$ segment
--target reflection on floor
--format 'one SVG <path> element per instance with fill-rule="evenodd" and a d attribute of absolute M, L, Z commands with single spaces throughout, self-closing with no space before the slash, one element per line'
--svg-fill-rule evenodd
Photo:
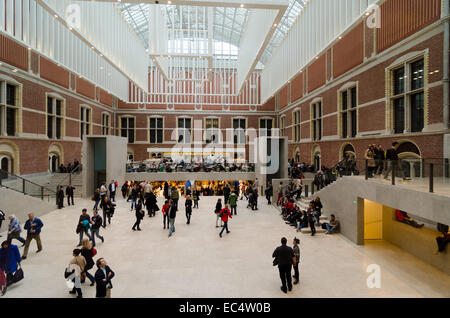
<path fill-rule="evenodd" d="M 259 202 L 259 211 L 253 212 L 246 208 L 246 201 L 239 201 L 238 214 L 230 222 L 231 233 L 219 239 L 213 212 L 217 197 L 201 197 L 199 210 L 194 209 L 191 224 L 187 226 L 184 211 L 184 199 L 180 200 L 180 210 L 176 220 L 176 234 L 168 239 L 168 231 L 163 229 L 161 212 L 154 218 L 145 218 L 142 224 L 142 232 L 131 232 L 135 217 L 126 200 L 118 200 L 118 208 L 111 225 L 101 233 L 105 238 L 105 243 L 97 245 L 98 257 L 104 257 L 116 274 L 112 297 L 291 297 L 295 298 L 316 297 L 450 297 L 450 277 L 411 255 L 384 241 L 370 242 L 364 246 L 356 246 L 340 235 L 318 235 L 314 237 L 299 233 L 282 222 L 278 212 L 263 200 Z M 36 245 L 32 242 L 28 259 L 22 262 L 26 279 L 9 289 L 5 297 L 70 297 L 63 276 L 63 272 L 78 241 L 75 229 L 82 208 L 92 208 L 93 202 L 86 200 L 77 200 L 76 206 L 55 211 L 42 217 L 44 225 L 42 236 L 44 251 L 35 255 Z M 301 241 L 300 283 L 286 296 L 279 289 L 280 284 L 277 268 L 272 266 L 272 252 L 279 244 L 281 236 L 286 236 L 291 244 L 293 237 L 298 236 Z M 371 264 L 378 264 L 381 268 L 381 289 L 371 289 L 367 287 L 367 267 Z M 84 297 L 95 297 L 95 289 L 86 282 L 83 286 Z M 158 198 L 158 206 L 162 207 L 162 199 Z"/>

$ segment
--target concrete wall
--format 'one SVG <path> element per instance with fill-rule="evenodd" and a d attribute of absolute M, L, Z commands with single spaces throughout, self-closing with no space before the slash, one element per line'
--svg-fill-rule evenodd
<path fill-rule="evenodd" d="M 425 227 L 418 229 L 403 223 L 395 221 L 394 216 L 394 209 L 384 206 L 383 209 L 383 236 L 385 240 L 401 248 L 450 275 L 450 252 L 438 254 L 437 256 L 432 253 L 437 249 L 436 240 L 440 232 Z"/>
<path fill-rule="evenodd" d="M 450 213 L 448 213 L 448 206 L 450 206 L 450 196 L 446 196 L 400 187 L 393 186 L 389 184 L 375 181 L 366 181 L 362 178 L 344 177 L 321 191 L 317 195 L 321 198 L 327 215 L 333 212 L 341 222 L 341 233 L 352 241 L 358 244 L 364 244 L 364 199 L 379 203 L 383 205 L 402 210 L 428 220 L 445 224 L 450 224 Z"/>
<path fill-rule="evenodd" d="M 137 172 L 133 173 L 125 173 L 125 180 L 148 181 L 185 181 L 189 180 L 194 181 L 210 181 L 214 180 L 223 181 L 246 180 L 255 180 L 255 172 L 208 172 L 210 173 L 202 172 L 198 172 L 194 173 L 190 172 L 174 172 L 170 173 L 164 172 L 149 173 L 143 172 Z"/>
<path fill-rule="evenodd" d="M 85 139 L 82 145 L 82 157 L 81 162 L 83 167 L 82 176 L 83 183 L 84 187 L 83 188 L 83 192 L 82 197 L 87 198 L 93 195 L 95 190 L 94 179 L 95 178 L 94 173 L 94 139 L 86 138 Z"/>
<path fill-rule="evenodd" d="M 55 198 L 50 198 L 50 201 L 39 199 L 24 195 L 16 191 L 3 188 L 0 188 L 0 209 L 8 216 L 14 214 L 18 217 L 22 225 L 28 218 L 27 213 L 34 213 L 38 217 L 55 210 L 57 208 L 56 205 Z M 2 231 L 5 230 L 5 225 L 9 223 L 9 221 L 6 216 L 6 221 L 4 221 L 4 225 L 2 227 Z"/>
<path fill-rule="evenodd" d="M 127 139 L 123 137 L 113 136 L 108 136 L 106 139 L 106 180 L 108 184 L 112 180 L 116 180 L 120 187 L 125 180 L 126 163 L 127 151 Z"/>

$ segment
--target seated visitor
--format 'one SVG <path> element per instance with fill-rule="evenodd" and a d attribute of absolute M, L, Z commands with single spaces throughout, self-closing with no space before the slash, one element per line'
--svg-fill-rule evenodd
<path fill-rule="evenodd" d="M 338 231 L 339 229 L 339 221 L 337 220 L 336 219 L 334 214 L 331 214 L 330 217 L 330 222 L 328 223 L 324 223 L 322 224 L 322 228 L 327 230 L 327 233 L 325 234 L 332 234 Z"/>
<path fill-rule="evenodd" d="M 444 224 L 438 223 L 437 227 L 440 234 L 436 239 L 438 250 L 433 254 L 437 255 L 437 254 L 445 252 L 446 247 L 447 245 L 450 241 L 450 237 L 449 226 Z"/>
<path fill-rule="evenodd" d="M 396 220 L 403 223 L 413 226 L 417 228 L 420 228 L 424 226 L 424 224 L 419 224 L 415 221 L 405 212 L 397 209 L 396 212 Z"/>
<path fill-rule="evenodd" d="M 303 210 L 299 219 L 299 225 L 297 229 L 297 232 L 301 231 L 302 228 L 308 227 L 309 223 L 307 213 L 304 209 L 304 212 Z"/>

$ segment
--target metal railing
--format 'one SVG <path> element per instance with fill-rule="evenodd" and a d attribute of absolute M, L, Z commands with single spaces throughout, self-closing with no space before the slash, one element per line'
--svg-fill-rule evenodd
<path fill-rule="evenodd" d="M 42 200 L 46 199 L 49 203 L 51 198 L 56 198 L 56 192 L 49 189 L 43 186 L 28 180 L 4 170 L 0 170 L 0 186 L 26 195 L 38 198 Z"/>
<path fill-rule="evenodd" d="M 396 185 L 399 179 L 421 187 L 427 187 L 429 193 L 435 193 L 435 186 L 439 185 L 439 192 L 444 192 L 450 194 L 450 162 L 448 158 L 429 158 L 427 159 L 401 159 L 393 161 L 389 160 L 380 160 L 364 159 L 363 162 L 365 169 L 365 179 L 368 180 L 374 178 L 374 173 L 381 172 L 382 176 L 390 180 L 392 185 Z"/>
<path fill-rule="evenodd" d="M 70 184 L 72 184 L 72 177 L 74 174 L 78 174 L 81 173 L 82 169 L 82 165 L 81 164 L 77 166 L 69 172 L 67 177 L 60 182 L 59 183 L 57 186 L 56 192 L 58 192 L 61 186 L 67 186 Z"/>

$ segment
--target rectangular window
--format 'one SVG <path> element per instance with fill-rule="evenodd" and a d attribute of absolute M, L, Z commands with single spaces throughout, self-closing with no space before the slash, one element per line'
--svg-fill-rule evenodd
<path fill-rule="evenodd" d="M 206 136 L 206 143 L 212 143 L 217 144 L 219 141 L 220 136 L 219 123 L 219 119 L 217 118 L 206 118 L 205 122 Z"/>
<path fill-rule="evenodd" d="M 294 112 L 294 141 L 296 142 L 300 142 L 301 140 L 301 121 L 300 110 Z"/>
<path fill-rule="evenodd" d="M 246 142 L 245 129 L 246 131 L 246 120 L 244 119 L 233 119 L 233 130 L 234 140 L 234 144 L 245 144 Z"/>
<path fill-rule="evenodd" d="M 80 137 L 82 140 L 84 136 L 90 134 L 91 122 L 91 111 L 89 108 L 81 106 L 80 117 Z"/>
<path fill-rule="evenodd" d="M 127 138 L 128 138 L 128 143 L 134 143 L 135 139 L 135 118 L 133 117 L 122 117 L 121 120 L 121 136 Z"/>
<path fill-rule="evenodd" d="M 322 139 L 322 101 L 311 105 L 312 109 L 313 116 L 312 121 L 312 130 L 313 141 L 317 141 Z"/>
<path fill-rule="evenodd" d="M 396 95 L 403 94 L 405 91 L 405 70 L 403 67 L 399 69 L 393 71 L 394 81 L 394 95 Z"/>
<path fill-rule="evenodd" d="M 422 59 L 418 61 L 411 64 L 411 90 L 416 90 L 424 87 L 424 60 Z"/>
<path fill-rule="evenodd" d="M 422 131 L 424 127 L 424 94 L 423 92 L 411 95 L 411 132 L 422 132 Z"/>
<path fill-rule="evenodd" d="M 102 114 L 102 135 L 109 135 L 110 133 L 110 116 L 111 115 L 103 113 L 105 114 Z"/>
<path fill-rule="evenodd" d="M 187 144 L 191 142 L 191 119 L 182 117 L 178 119 L 178 127 L 177 134 L 178 138 L 177 141 L 178 143 Z"/>
<path fill-rule="evenodd" d="M 47 98 L 47 137 L 50 139 L 61 139 L 62 133 L 62 118 L 63 120 L 62 111 L 62 107 L 63 101 L 53 97 L 49 96 Z"/>
<path fill-rule="evenodd" d="M 156 144 L 157 143 L 163 143 L 163 118 L 150 118 L 150 143 Z"/>
<path fill-rule="evenodd" d="M 341 123 L 340 121 L 341 129 L 341 137 L 346 138 L 350 137 L 352 138 L 356 137 L 357 133 L 357 109 L 358 105 L 357 98 L 357 90 L 356 86 L 348 89 L 342 92 L 341 93 L 341 103 L 340 107 L 341 113 Z"/>
<path fill-rule="evenodd" d="M 17 96 L 16 95 L 19 91 L 18 87 L 9 83 L 0 81 L 0 136 L 15 136 L 17 132 L 17 127 L 16 123 L 18 114 Z"/>
<path fill-rule="evenodd" d="M 261 137 L 268 136 L 272 136 L 273 120 L 271 119 L 260 119 L 260 130 L 259 134 Z"/>
<path fill-rule="evenodd" d="M 395 100 L 394 101 L 394 130 L 396 134 L 400 134 L 404 133 L 405 127 L 405 119 L 404 98 L 400 98 Z"/>
<path fill-rule="evenodd" d="M 405 62 L 402 67 L 393 71 L 393 86 L 394 98 L 392 98 L 392 114 L 394 118 L 394 125 L 393 129 L 396 134 L 403 134 L 405 131 L 410 132 L 421 132 L 423 129 L 425 124 L 424 117 L 424 97 L 425 70 L 424 59 L 422 58 L 413 62 Z M 410 81 L 405 81 L 408 77 Z"/>
<path fill-rule="evenodd" d="M 280 118 L 280 130 L 281 136 L 285 136 L 286 134 L 286 117 L 284 116 Z"/>

